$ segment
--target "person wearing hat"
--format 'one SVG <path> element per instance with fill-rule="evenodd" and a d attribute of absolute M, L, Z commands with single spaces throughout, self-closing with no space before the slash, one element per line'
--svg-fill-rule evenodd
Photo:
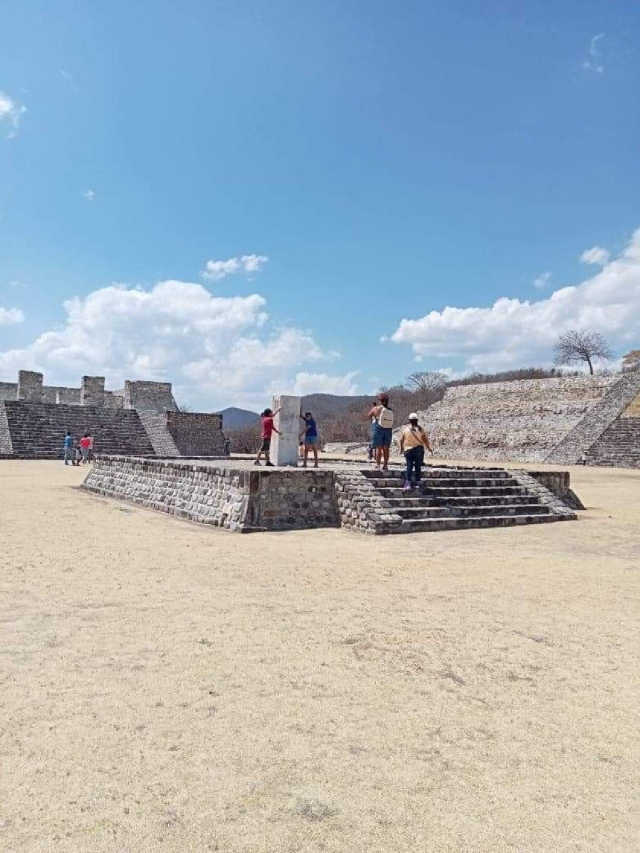
<path fill-rule="evenodd" d="M 415 469 L 415 486 L 418 487 L 421 479 L 421 470 L 424 459 L 424 453 L 425 449 L 434 455 L 426 431 L 419 425 L 417 412 L 409 413 L 408 424 L 403 427 L 399 438 L 400 450 L 404 454 L 406 462 L 406 471 L 404 489 L 408 491 L 412 488 L 412 474 Z"/>

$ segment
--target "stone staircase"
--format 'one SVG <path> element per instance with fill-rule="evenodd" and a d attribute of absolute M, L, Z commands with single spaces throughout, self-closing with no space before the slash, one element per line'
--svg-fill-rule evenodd
<path fill-rule="evenodd" d="M 154 450 L 156 456 L 160 458 L 176 458 L 181 455 L 167 427 L 166 417 L 166 413 L 157 413 L 149 411 L 138 410 L 138 414 Z"/>
<path fill-rule="evenodd" d="M 640 468 L 640 417 L 621 417 L 608 427 L 598 440 L 586 453 L 586 464 L 591 466 L 614 467 L 627 467 Z"/>
<path fill-rule="evenodd" d="M 94 437 L 96 452 L 134 456 L 155 456 L 154 449 L 136 411 L 132 410 L 114 410 L 103 407 L 78 406 L 19 401 L 4 401 L 4 408 L 14 458 L 60 459 L 63 455 L 63 440 L 68 429 L 77 440 L 87 431 Z"/>
<path fill-rule="evenodd" d="M 368 484 L 374 487 L 376 495 L 383 500 L 384 511 L 397 521 L 384 532 L 405 533 L 440 530 L 506 526 L 548 522 L 576 517 L 573 513 L 554 510 L 553 501 L 545 502 L 542 498 L 546 490 L 523 481 L 517 474 L 502 469 L 426 468 L 423 472 L 423 479 L 419 490 L 404 491 L 402 470 L 392 470 L 385 472 L 368 470 L 363 472 Z"/>

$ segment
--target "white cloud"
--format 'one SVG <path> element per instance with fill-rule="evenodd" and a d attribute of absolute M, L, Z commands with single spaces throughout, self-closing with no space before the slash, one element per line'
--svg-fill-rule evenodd
<path fill-rule="evenodd" d="M 108 388 L 121 387 L 124 380 L 140 378 L 173 381 L 178 400 L 211 411 L 232 404 L 250 407 L 264 406 L 273 392 L 296 387 L 299 373 L 308 365 L 325 363 L 331 355 L 324 352 L 309 332 L 296 328 L 277 328 L 268 322 L 264 298 L 257 294 L 241 297 L 217 297 L 200 284 L 165 280 L 148 290 L 120 285 L 114 285 L 65 301 L 66 320 L 62 328 L 46 332 L 24 348 L 0 352 L 0 376 L 12 379 L 20 368 L 41 370 L 50 384 L 77 383 L 82 374 L 106 375 Z M 327 387 L 328 378 L 319 373 L 319 383 Z"/>
<path fill-rule="evenodd" d="M 12 138 L 17 135 L 19 129 L 19 125 L 22 115 L 27 111 L 25 107 L 16 103 L 7 95 L 0 91 L 0 122 L 4 121 L 8 123 L 10 129 L 7 135 Z"/>
<path fill-rule="evenodd" d="M 586 264 L 603 266 L 608 261 L 610 256 L 608 250 L 597 246 L 595 246 L 581 253 L 580 260 L 581 262 Z"/>
<path fill-rule="evenodd" d="M 607 262 L 595 276 L 575 286 L 558 289 L 547 298 L 539 301 L 523 301 L 502 296 L 490 307 L 445 308 L 417 319 L 403 319 L 391 338 L 392 342 L 411 345 L 415 356 L 432 359 L 458 359 L 466 370 L 497 370 L 538 363 L 549 363 L 552 356 L 552 347 L 559 334 L 571 328 L 593 329 L 604 334 L 615 349 L 629 348 L 638 343 L 640 308 L 640 229 L 637 229 L 625 251 L 619 257 Z"/>
<path fill-rule="evenodd" d="M 5 308 L 0 305 L 0 326 L 5 325 L 12 325 L 22 323 L 24 320 L 24 314 L 21 309 L 13 308 Z"/>
<path fill-rule="evenodd" d="M 533 281 L 533 286 L 539 289 L 543 289 L 549 285 L 552 273 L 547 270 L 540 275 Z"/>
<path fill-rule="evenodd" d="M 302 396 L 317 393 L 322 393 L 338 395 L 358 395 L 358 387 L 355 381 L 360 372 L 354 371 L 343 375 L 331 375 L 324 373 L 316 373 L 300 372 L 296 374 L 292 390 L 293 395 Z"/>
<path fill-rule="evenodd" d="M 222 279 L 227 276 L 240 272 L 251 273 L 259 272 L 264 265 L 269 261 L 267 256 L 252 254 L 239 257 L 234 257 L 227 260 L 211 260 L 207 261 L 205 269 L 202 274 L 206 280 L 215 281 Z"/>
<path fill-rule="evenodd" d="M 81 193 L 82 196 L 89 201 L 92 201 L 96 195 L 95 191 L 91 190 L 92 189 L 87 189 Z"/>
<path fill-rule="evenodd" d="M 588 50 L 588 54 L 590 58 L 581 63 L 581 68 L 586 71 L 592 71 L 601 75 L 604 71 L 604 65 L 602 61 L 602 55 L 599 44 L 600 40 L 604 38 L 605 33 L 601 33 L 591 38 Z"/>

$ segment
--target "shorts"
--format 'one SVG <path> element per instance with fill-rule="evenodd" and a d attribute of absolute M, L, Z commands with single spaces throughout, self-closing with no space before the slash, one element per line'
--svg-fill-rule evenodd
<path fill-rule="evenodd" d="M 393 433 L 392 428 L 382 428 L 377 423 L 372 426 L 372 448 L 383 448 L 390 447 L 392 442 L 392 435 Z"/>
<path fill-rule="evenodd" d="M 312 446 L 317 444 L 318 442 L 318 436 L 306 436 L 304 441 L 306 445 L 308 445 Z"/>
<path fill-rule="evenodd" d="M 271 443 L 271 438 L 262 438 L 262 441 L 260 449 L 261 452 L 269 452 Z"/>

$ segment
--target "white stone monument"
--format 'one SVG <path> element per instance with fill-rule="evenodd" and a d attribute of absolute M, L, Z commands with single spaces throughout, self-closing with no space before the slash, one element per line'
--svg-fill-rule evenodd
<path fill-rule="evenodd" d="M 303 424 L 300 418 L 301 398 L 296 396 L 282 395 L 273 397 L 272 408 L 274 412 L 280 409 L 274 420 L 275 425 L 281 434 L 273 433 L 271 445 L 271 460 L 275 466 L 297 466 L 298 460 L 299 437 Z"/>

